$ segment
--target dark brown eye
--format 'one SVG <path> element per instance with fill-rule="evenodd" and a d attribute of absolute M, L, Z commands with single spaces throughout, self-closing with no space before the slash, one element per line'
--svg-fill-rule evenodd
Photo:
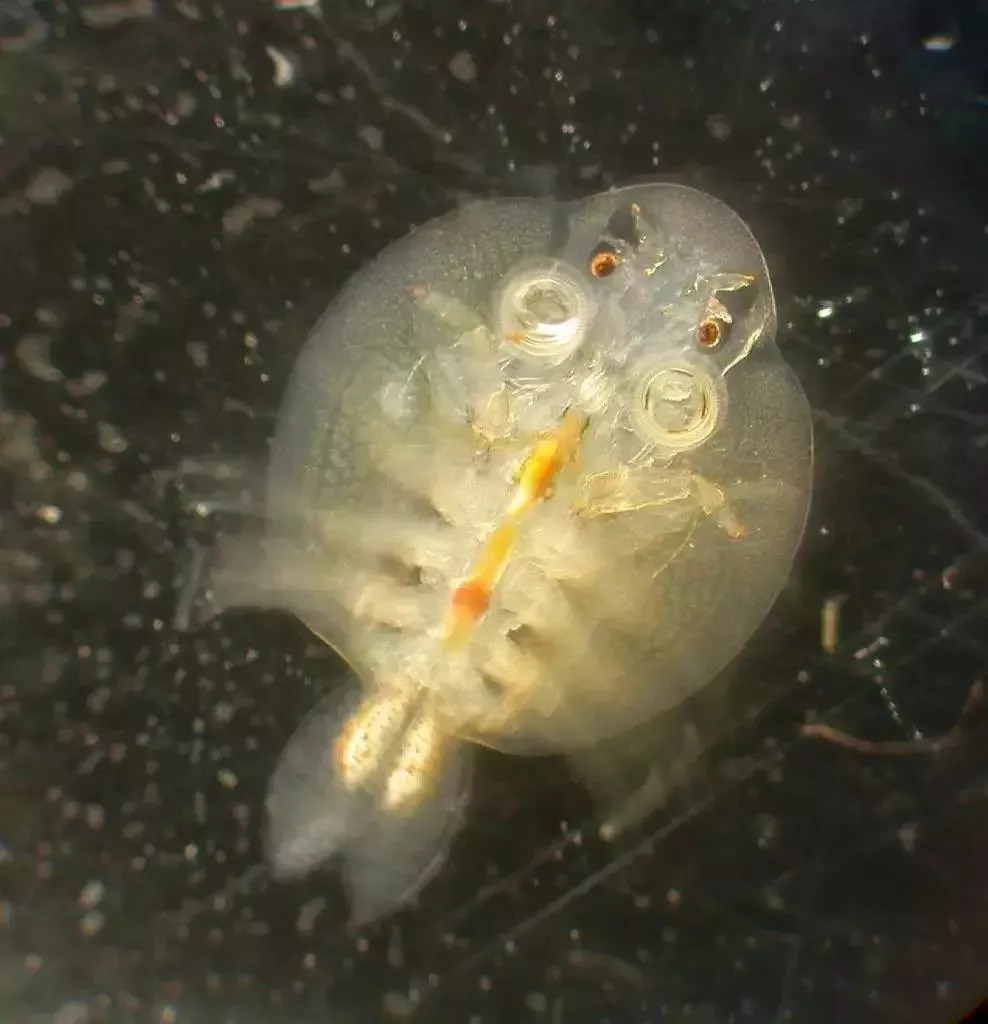
<path fill-rule="evenodd" d="M 712 317 L 707 317 L 700 323 L 697 334 L 697 342 L 702 348 L 712 349 L 716 347 L 722 339 L 723 333 L 723 324 L 719 320 Z"/>
<path fill-rule="evenodd" d="M 610 276 L 618 267 L 620 260 L 617 252 L 611 246 L 601 246 L 591 255 L 589 267 L 592 274 L 595 278 L 601 279 Z"/>

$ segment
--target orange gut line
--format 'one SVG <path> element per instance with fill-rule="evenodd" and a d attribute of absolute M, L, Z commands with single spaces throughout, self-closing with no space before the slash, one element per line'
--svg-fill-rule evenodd
<path fill-rule="evenodd" d="M 550 497 L 555 483 L 562 469 L 578 455 L 580 441 L 587 423 L 586 419 L 575 411 L 567 410 L 555 432 L 537 442 L 523 463 L 519 472 L 514 493 L 502 521 L 483 545 L 471 574 L 453 589 L 444 634 L 444 644 L 447 650 L 461 647 L 467 640 L 473 628 L 489 607 L 491 596 L 504 571 L 517 538 L 520 523 L 540 501 Z"/>

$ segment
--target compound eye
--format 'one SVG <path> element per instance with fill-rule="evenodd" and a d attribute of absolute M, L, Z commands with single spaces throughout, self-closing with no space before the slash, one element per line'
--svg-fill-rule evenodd
<path fill-rule="evenodd" d="M 702 349 L 713 350 L 719 346 L 726 332 L 724 323 L 713 316 L 706 316 L 700 323 L 697 332 L 697 343 Z"/>
<path fill-rule="evenodd" d="M 592 276 L 597 279 L 605 279 L 616 271 L 621 261 L 619 254 L 613 245 L 602 243 L 592 252 L 589 263 L 589 269 Z"/>
<path fill-rule="evenodd" d="M 595 312 L 595 304 L 579 274 L 569 265 L 557 259 L 530 265 L 509 276 L 502 287 L 496 306 L 498 334 L 516 354 L 528 360 L 554 366 L 568 358 L 583 343 Z"/>
<path fill-rule="evenodd" d="M 698 348 L 709 351 L 716 349 L 723 343 L 729 340 L 735 323 L 749 312 L 755 299 L 756 290 L 753 286 L 755 279 L 750 275 L 724 273 L 715 276 L 710 282 L 713 289 L 697 329 L 696 340 Z"/>

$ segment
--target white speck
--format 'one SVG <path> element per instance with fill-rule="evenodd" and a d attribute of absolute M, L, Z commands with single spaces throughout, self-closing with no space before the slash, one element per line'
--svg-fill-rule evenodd
<path fill-rule="evenodd" d="M 90 482 L 88 477 L 81 470 L 71 470 L 66 477 L 66 485 L 71 489 L 77 492 L 82 492 L 87 490 Z"/>
<path fill-rule="evenodd" d="M 252 197 L 228 210 L 223 216 L 223 228 L 226 233 L 236 235 L 246 230 L 257 217 L 270 218 L 277 216 L 281 212 L 282 204 L 274 198 Z"/>
<path fill-rule="evenodd" d="M 85 819 L 90 828 L 96 829 L 102 828 L 105 822 L 105 810 L 100 804 L 91 804 L 86 807 Z"/>
<path fill-rule="evenodd" d="M 358 133 L 360 137 L 371 150 L 378 151 L 382 151 L 384 138 L 382 130 L 373 125 L 365 125 L 360 129 Z"/>
<path fill-rule="evenodd" d="M 410 1017 L 415 1009 L 415 1003 L 404 994 L 396 992 L 386 992 L 382 998 L 383 1009 L 389 1015 L 394 1017 L 403 1018 Z"/>
<path fill-rule="evenodd" d="M 278 87 L 284 87 L 290 85 L 296 77 L 296 67 L 292 58 L 270 45 L 265 45 L 266 52 L 273 62 L 274 68 L 273 82 Z"/>
<path fill-rule="evenodd" d="M 770 889 L 765 892 L 765 903 L 770 909 L 777 910 L 781 910 L 785 909 L 786 905 L 784 898 L 775 890 Z"/>
<path fill-rule="evenodd" d="M 43 168 L 34 175 L 26 187 L 24 195 L 29 202 L 38 205 L 54 205 L 68 191 L 73 187 L 73 181 L 57 168 Z"/>
<path fill-rule="evenodd" d="M 225 184 L 235 180 L 235 175 L 233 171 L 229 170 L 222 170 L 214 173 L 204 182 L 197 188 L 197 192 L 204 193 L 213 191 Z"/>
<path fill-rule="evenodd" d="M 907 823 L 900 827 L 896 833 L 904 851 L 908 853 L 914 852 L 916 841 L 918 834 L 918 823 Z"/>
<path fill-rule="evenodd" d="M 392 927 L 389 937 L 386 958 L 387 962 L 392 968 L 399 969 L 403 969 L 405 965 L 405 959 L 402 933 L 400 927 L 396 925 Z"/>
<path fill-rule="evenodd" d="M 235 773 L 227 769 L 220 769 L 217 774 L 218 781 L 224 788 L 231 789 L 235 788 L 238 783 L 238 779 Z"/>
<path fill-rule="evenodd" d="M 73 1000 L 62 1005 L 54 1014 L 51 1024 L 88 1024 L 92 1019 L 89 1013 L 87 1004 L 81 1001 Z"/>
<path fill-rule="evenodd" d="M 85 909 L 91 909 L 97 906 L 102 900 L 105 894 L 106 888 L 104 884 L 98 880 L 89 880 L 80 892 L 78 898 L 79 906 Z"/>
<path fill-rule="evenodd" d="M 318 916 L 326 906 L 326 900 L 320 896 L 308 901 L 300 908 L 296 923 L 296 930 L 301 934 L 312 934 L 314 923 Z"/>
<path fill-rule="evenodd" d="M 710 115 L 706 121 L 706 127 L 711 136 L 719 141 L 725 141 L 730 138 L 733 130 L 727 118 L 722 115 Z"/>
<path fill-rule="evenodd" d="M 129 445 L 126 439 L 118 428 L 106 422 L 99 422 L 98 427 L 98 437 L 100 448 L 109 453 L 118 454 L 126 451 Z"/>
<path fill-rule="evenodd" d="M 198 855 L 198 846 L 195 844 L 187 844 L 183 851 L 184 856 L 187 861 L 194 861 Z"/>
<path fill-rule="evenodd" d="M 186 350 L 193 364 L 198 368 L 206 368 L 209 364 L 209 350 L 205 343 L 198 341 L 189 341 L 186 345 Z"/>
<path fill-rule="evenodd" d="M 834 315 L 836 306 L 832 301 L 826 300 L 820 304 L 817 310 L 816 315 L 818 319 L 829 319 Z"/>
<path fill-rule="evenodd" d="M 778 821 L 774 816 L 766 814 L 757 814 L 755 820 L 755 825 L 758 836 L 758 845 L 762 848 L 767 848 L 773 846 L 777 838 L 778 832 Z"/>
<path fill-rule="evenodd" d="M 377 7 L 376 12 L 376 20 L 381 25 L 389 23 L 401 13 L 401 6 L 398 4 L 385 4 Z"/>
<path fill-rule="evenodd" d="M 548 1008 L 548 998 L 543 992 L 530 992 L 525 995 L 524 1002 L 526 1007 L 536 1013 L 541 1015 L 545 1014 Z"/>
<path fill-rule="evenodd" d="M 102 929 L 105 923 L 105 917 L 103 913 L 98 910 L 89 910 L 81 919 L 79 925 L 79 929 L 82 934 L 88 937 L 98 934 Z"/>
<path fill-rule="evenodd" d="M 916 329 L 911 332 L 909 336 L 909 340 L 911 344 L 920 344 L 928 340 L 928 335 L 923 329 Z"/>
<path fill-rule="evenodd" d="M 215 704 L 213 708 L 213 717 L 216 722 L 224 724 L 228 723 L 232 720 L 234 712 L 234 707 L 230 702 L 224 701 L 220 701 Z"/>
<path fill-rule="evenodd" d="M 67 382 L 66 389 L 72 397 L 86 397 L 98 391 L 108 380 L 108 375 L 102 370 L 90 370 L 83 373 L 81 377 L 74 381 Z"/>
<path fill-rule="evenodd" d="M 142 18 L 147 18 L 155 15 L 155 5 L 154 0 L 122 0 L 122 2 L 95 4 L 88 4 L 81 7 L 80 16 L 85 24 L 91 28 L 97 29 L 114 27 L 129 19 Z"/>
<path fill-rule="evenodd" d="M 924 49 L 931 52 L 945 52 L 950 50 L 956 45 L 957 39 L 955 35 L 951 33 L 939 33 L 925 39 L 923 43 Z"/>
<path fill-rule="evenodd" d="M 307 184 L 309 190 L 317 194 L 321 194 L 341 190 L 345 185 L 345 178 L 340 170 L 336 168 L 327 176 L 320 178 L 309 180 Z"/>
<path fill-rule="evenodd" d="M 36 378 L 47 383 L 59 383 L 63 378 L 63 373 L 50 362 L 50 339 L 44 335 L 27 334 L 19 342 L 16 349 L 16 356 L 21 366 L 29 373 Z"/>
<path fill-rule="evenodd" d="M 17 344 L 16 354 L 18 363 L 33 377 L 48 384 L 57 384 L 62 378 L 61 371 L 56 367 L 52 366 L 49 354 L 50 339 L 42 334 L 26 334 Z"/>
<path fill-rule="evenodd" d="M 472 82 L 476 80 L 477 73 L 476 66 L 471 54 L 466 50 L 458 52 L 449 62 L 448 68 L 451 75 L 455 78 L 466 83 Z"/>
<path fill-rule="evenodd" d="M 889 640 L 883 636 L 879 636 L 869 644 L 855 652 L 853 656 L 855 660 L 861 661 L 870 657 L 878 650 L 888 646 Z"/>

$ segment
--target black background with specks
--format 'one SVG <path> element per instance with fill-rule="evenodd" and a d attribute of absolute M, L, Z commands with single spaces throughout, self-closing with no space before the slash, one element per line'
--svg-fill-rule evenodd
<path fill-rule="evenodd" d="M 988 990 L 988 764 L 984 707 L 970 713 L 961 743 L 935 757 L 869 757 L 798 734 L 808 717 L 875 740 L 947 733 L 986 662 L 988 628 L 988 316 L 985 160 L 988 155 L 988 14 L 983 3 L 776 0 L 324 2 L 325 16 L 266 3 L 184 1 L 98 31 L 53 4 L 47 43 L 0 57 L 0 1012 L 3 1022 L 484 1022 L 751 1022 L 946 1024 Z M 528 193 L 576 196 L 649 175 L 671 176 L 721 195 L 750 222 L 774 273 L 782 346 L 813 404 L 818 448 L 815 506 L 790 587 L 731 674 L 737 717 L 700 777 L 611 849 L 593 837 L 590 800 L 561 763 L 482 755 L 469 820 L 445 870 L 415 908 L 355 936 L 344 929 L 342 897 L 331 877 L 274 887 L 257 867 L 263 788 L 279 750 L 304 712 L 340 672 L 336 659 L 287 616 L 249 611 L 175 628 L 186 575 L 224 516 L 197 517 L 195 500 L 239 501 L 238 464 L 261 464 L 281 392 L 306 328 L 344 280 L 389 242 L 468 197 Z M 820 605 L 845 593 L 837 651 L 820 651 Z M 295 80 L 278 85 L 269 46 L 292 62 Z M 923 44 L 939 32 L 956 40 L 942 53 Z M 28 358 L 48 346 L 48 369 Z"/>

